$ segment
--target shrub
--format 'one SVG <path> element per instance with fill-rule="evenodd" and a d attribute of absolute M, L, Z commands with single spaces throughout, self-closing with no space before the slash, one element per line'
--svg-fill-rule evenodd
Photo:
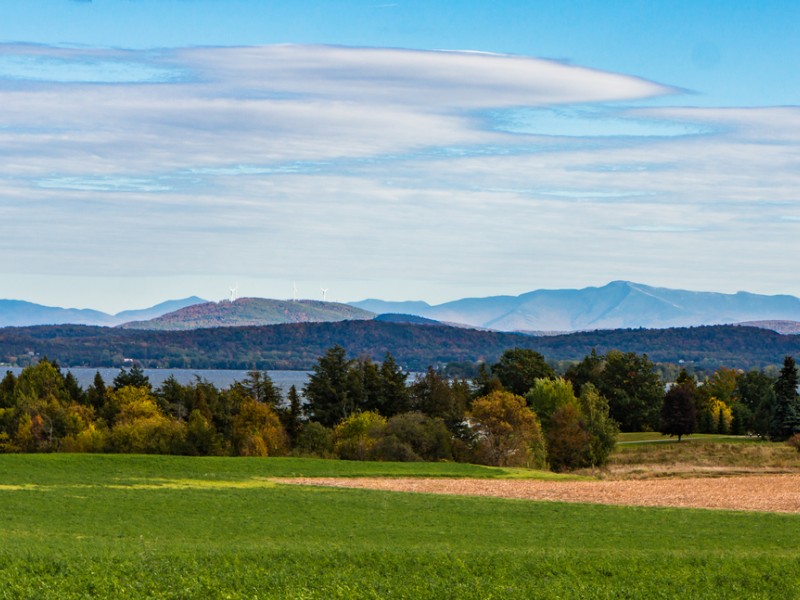
<path fill-rule="evenodd" d="M 796 433 L 785 442 L 791 447 L 800 452 L 800 433 Z"/>
<path fill-rule="evenodd" d="M 398 414 L 389 419 L 386 432 L 387 436 L 396 438 L 399 443 L 407 445 L 411 452 L 410 456 L 417 456 L 409 460 L 424 460 L 429 461 L 452 460 L 452 448 L 451 441 L 452 437 L 442 418 L 430 417 L 419 412 L 407 412 Z M 384 460 L 403 460 L 394 458 Z"/>
<path fill-rule="evenodd" d="M 293 455 L 304 456 L 314 456 L 322 458 L 333 458 L 333 433 L 331 429 L 326 427 L 320 423 L 315 421 L 311 421 L 302 424 L 299 429 L 293 451 Z"/>
<path fill-rule="evenodd" d="M 355 413 L 343 420 L 335 427 L 333 435 L 334 439 L 334 451 L 341 458 L 348 460 L 367 460 L 371 458 L 373 449 L 377 443 L 384 435 L 387 425 L 387 419 L 375 411 L 364 411 L 366 412 Z"/>

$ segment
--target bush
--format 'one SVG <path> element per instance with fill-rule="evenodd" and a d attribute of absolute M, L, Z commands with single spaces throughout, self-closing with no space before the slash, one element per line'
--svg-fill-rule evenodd
<path fill-rule="evenodd" d="M 406 444 L 411 452 L 411 456 L 417 456 L 409 460 L 422 460 L 429 461 L 452 460 L 452 448 L 451 441 L 452 437 L 442 418 L 430 417 L 419 412 L 407 412 L 398 414 L 389 419 L 386 432 L 387 437 L 394 437 L 401 443 Z M 383 460 L 402 460 L 387 458 Z"/>
<path fill-rule="evenodd" d="M 312 421 L 301 424 L 296 439 L 295 445 L 292 454 L 298 456 L 311 456 L 323 458 L 333 458 L 333 433 L 331 429 L 326 427 L 317 421 Z"/>
<path fill-rule="evenodd" d="M 375 411 L 364 411 L 366 412 L 355 413 L 340 422 L 334 429 L 334 451 L 340 458 L 348 460 L 369 460 L 372 456 L 373 449 L 379 440 L 384 436 L 387 425 L 387 419 Z"/>
<path fill-rule="evenodd" d="M 800 452 L 800 433 L 796 433 L 785 442 L 791 447 Z"/>

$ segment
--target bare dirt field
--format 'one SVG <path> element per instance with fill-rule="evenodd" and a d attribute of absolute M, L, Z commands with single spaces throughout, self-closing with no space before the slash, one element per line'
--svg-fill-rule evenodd
<path fill-rule="evenodd" d="M 308 478 L 276 479 L 275 482 L 308 485 L 372 489 L 389 491 L 486 496 L 534 500 L 640 506 L 653 506 L 800 513 L 800 475 L 794 474 L 702 478 L 596 481 L 496 480 L 466 479 L 386 478 Z"/>

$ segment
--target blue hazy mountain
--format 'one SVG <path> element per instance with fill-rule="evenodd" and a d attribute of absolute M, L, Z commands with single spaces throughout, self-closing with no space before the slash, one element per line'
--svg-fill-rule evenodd
<path fill-rule="evenodd" d="M 112 326 L 134 320 L 151 319 L 187 306 L 204 302 L 205 300 L 195 297 L 168 301 L 146 309 L 126 311 L 113 315 L 96 310 L 53 307 L 17 300 L 0 300 L 0 327 L 15 326 L 50 325 L 70 324 Z"/>
<path fill-rule="evenodd" d="M 745 321 L 781 320 L 800 321 L 800 298 L 787 295 L 768 296 L 742 292 L 731 294 L 689 291 L 655 287 L 624 281 L 615 281 L 601 287 L 557 290 L 537 290 L 517 296 L 501 296 L 463 299 L 436 305 L 419 302 L 389 302 L 373 299 L 352 303 L 357 307 L 377 313 L 400 313 L 416 315 L 443 322 L 457 323 L 505 331 L 570 331 L 625 328 L 660 328 L 739 323 Z"/>

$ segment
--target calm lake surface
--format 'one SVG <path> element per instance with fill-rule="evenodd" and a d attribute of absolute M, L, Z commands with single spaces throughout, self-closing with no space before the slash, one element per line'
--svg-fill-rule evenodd
<path fill-rule="evenodd" d="M 213 384 L 218 388 L 225 389 L 235 382 L 246 380 L 248 371 L 242 370 L 184 369 L 142 369 L 155 389 L 172 375 L 180 384 L 187 384 L 195 381 L 198 377 Z M 307 381 L 311 371 L 304 371 L 275 370 L 267 372 L 275 384 L 286 394 L 293 384 L 300 392 Z M 75 367 L 71 368 L 63 368 L 62 372 L 70 371 L 85 390 L 93 383 L 96 371 L 100 373 L 107 385 L 111 384 L 121 370 L 117 368 L 86 368 Z M 4 373 L 10 369 L 17 377 L 23 369 L 19 367 L 0 367 L 0 373 Z"/>

